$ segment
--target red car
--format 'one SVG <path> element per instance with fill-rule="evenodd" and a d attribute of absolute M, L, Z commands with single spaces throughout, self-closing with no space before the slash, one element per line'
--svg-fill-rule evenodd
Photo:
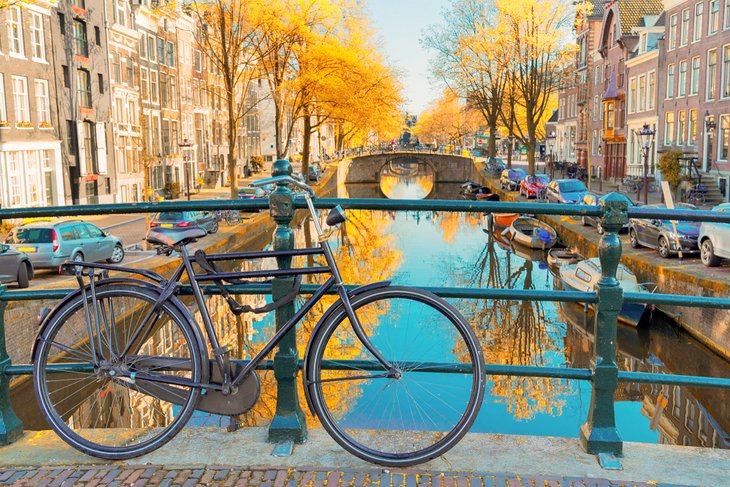
<path fill-rule="evenodd" d="M 539 174 L 537 175 L 528 175 L 520 182 L 519 189 L 520 195 L 522 195 L 529 199 L 530 197 L 538 198 L 543 196 L 550 181 L 550 178 L 544 174 Z"/>

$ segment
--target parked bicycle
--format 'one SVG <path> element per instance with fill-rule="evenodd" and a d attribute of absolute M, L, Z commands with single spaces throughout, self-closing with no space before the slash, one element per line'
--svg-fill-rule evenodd
<path fill-rule="evenodd" d="M 697 206 L 705 204 L 706 198 L 707 188 L 705 185 L 697 184 L 691 188 L 686 191 L 685 196 L 687 202 L 693 204 Z"/>
<path fill-rule="evenodd" d="M 313 203 L 312 188 L 285 175 L 254 184 L 286 183 L 300 187 L 320 242 L 315 248 L 208 255 L 198 250 L 192 258 L 187 246 L 206 234 L 196 226 L 177 233 L 151 233 L 147 239 L 168 254 L 179 252 L 180 263 L 169 280 L 152 271 L 110 265 L 73 262 L 65 265 L 81 285 L 44 318 L 33 351 L 34 387 L 42 413 L 59 436 L 70 445 L 90 455 L 110 459 L 125 459 L 151 452 L 169 441 L 181 430 L 196 409 L 235 418 L 252 407 L 259 397 L 258 366 L 329 290 L 335 288 L 339 299 L 322 315 L 313 330 L 303 357 L 303 386 L 308 405 L 334 440 L 349 452 L 368 461 L 391 466 L 407 466 L 427 461 L 451 449 L 466 433 L 478 413 L 485 390 L 485 367 L 479 341 L 461 314 L 446 301 L 426 291 L 382 282 L 369 284 L 347 292 L 327 237 L 347 218 L 339 205 L 326 216 L 327 231 L 323 229 Z M 234 314 L 267 311 L 296 299 L 301 275 L 326 274 L 327 279 L 250 361 L 234 360 L 219 338 L 199 283 L 214 283 Z M 242 279 L 295 276 L 293 287 L 279 300 L 257 309 L 239 304 L 227 291 L 226 284 L 243 284 Z M 323 256 L 326 266 L 233 272 L 222 272 L 215 262 L 246 259 L 289 258 L 296 256 Z M 177 295 L 184 276 L 190 282 L 195 308 L 186 305 Z M 190 310 L 197 308 L 204 333 Z M 116 271 L 128 277 L 108 277 L 108 271 Z"/>
<path fill-rule="evenodd" d="M 216 210 L 216 220 L 220 222 L 221 220 L 225 221 L 227 225 L 231 226 L 236 225 L 242 221 L 241 215 L 239 210 L 228 209 L 230 210 Z"/>

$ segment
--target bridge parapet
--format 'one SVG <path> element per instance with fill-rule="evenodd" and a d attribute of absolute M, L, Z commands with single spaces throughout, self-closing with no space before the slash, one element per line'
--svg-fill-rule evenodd
<path fill-rule="evenodd" d="M 344 161 L 345 183 L 352 184 L 368 183 L 375 184 L 379 183 L 381 171 L 389 165 L 424 164 L 430 167 L 434 171 L 435 181 L 445 183 L 462 183 L 466 180 L 475 178 L 476 173 L 473 160 L 467 157 L 437 153 L 419 152 L 382 152 L 382 153 L 354 156 Z"/>

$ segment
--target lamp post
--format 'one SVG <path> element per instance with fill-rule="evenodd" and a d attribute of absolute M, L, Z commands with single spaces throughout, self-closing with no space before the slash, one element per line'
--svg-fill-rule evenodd
<path fill-rule="evenodd" d="M 551 181 L 554 177 L 554 169 L 553 150 L 556 138 L 555 132 L 553 130 L 546 138 L 547 143 L 549 152 L 550 175 Z"/>
<path fill-rule="evenodd" d="M 182 142 L 178 142 L 178 146 L 182 149 L 183 153 L 184 176 L 185 180 L 186 192 L 188 202 L 191 198 L 190 193 L 190 185 L 189 162 L 189 154 L 188 150 L 193 144 L 185 137 Z"/>
<path fill-rule="evenodd" d="M 648 166 L 648 158 L 650 149 L 655 135 L 655 131 L 648 124 L 644 124 L 641 130 L 635 130 L 635 132 L 641 141 L 641 149 L 643 157 L 643 180 L 644 196 L 643 201 L 645 205 L 648 203 L 648 184 L 647 180 Z"/>

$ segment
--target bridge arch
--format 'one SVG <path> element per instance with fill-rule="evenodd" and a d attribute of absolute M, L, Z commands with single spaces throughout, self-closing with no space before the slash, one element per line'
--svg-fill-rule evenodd
<path fill-rule="evenodd" d="M 475 167 L 471 158 L 452 155 L 434 153 L 389 152 L 352 157 L 344 162 L 344 182 L 348 184 L 360 184 L 364 183 L 379 184 L 382 170 L 388 165 L 392 168 L 405 167 L 415 163 L 427 165 L 432 169 L 437 183 L 462 183 L 466 180 L 475 178 Z"/>

